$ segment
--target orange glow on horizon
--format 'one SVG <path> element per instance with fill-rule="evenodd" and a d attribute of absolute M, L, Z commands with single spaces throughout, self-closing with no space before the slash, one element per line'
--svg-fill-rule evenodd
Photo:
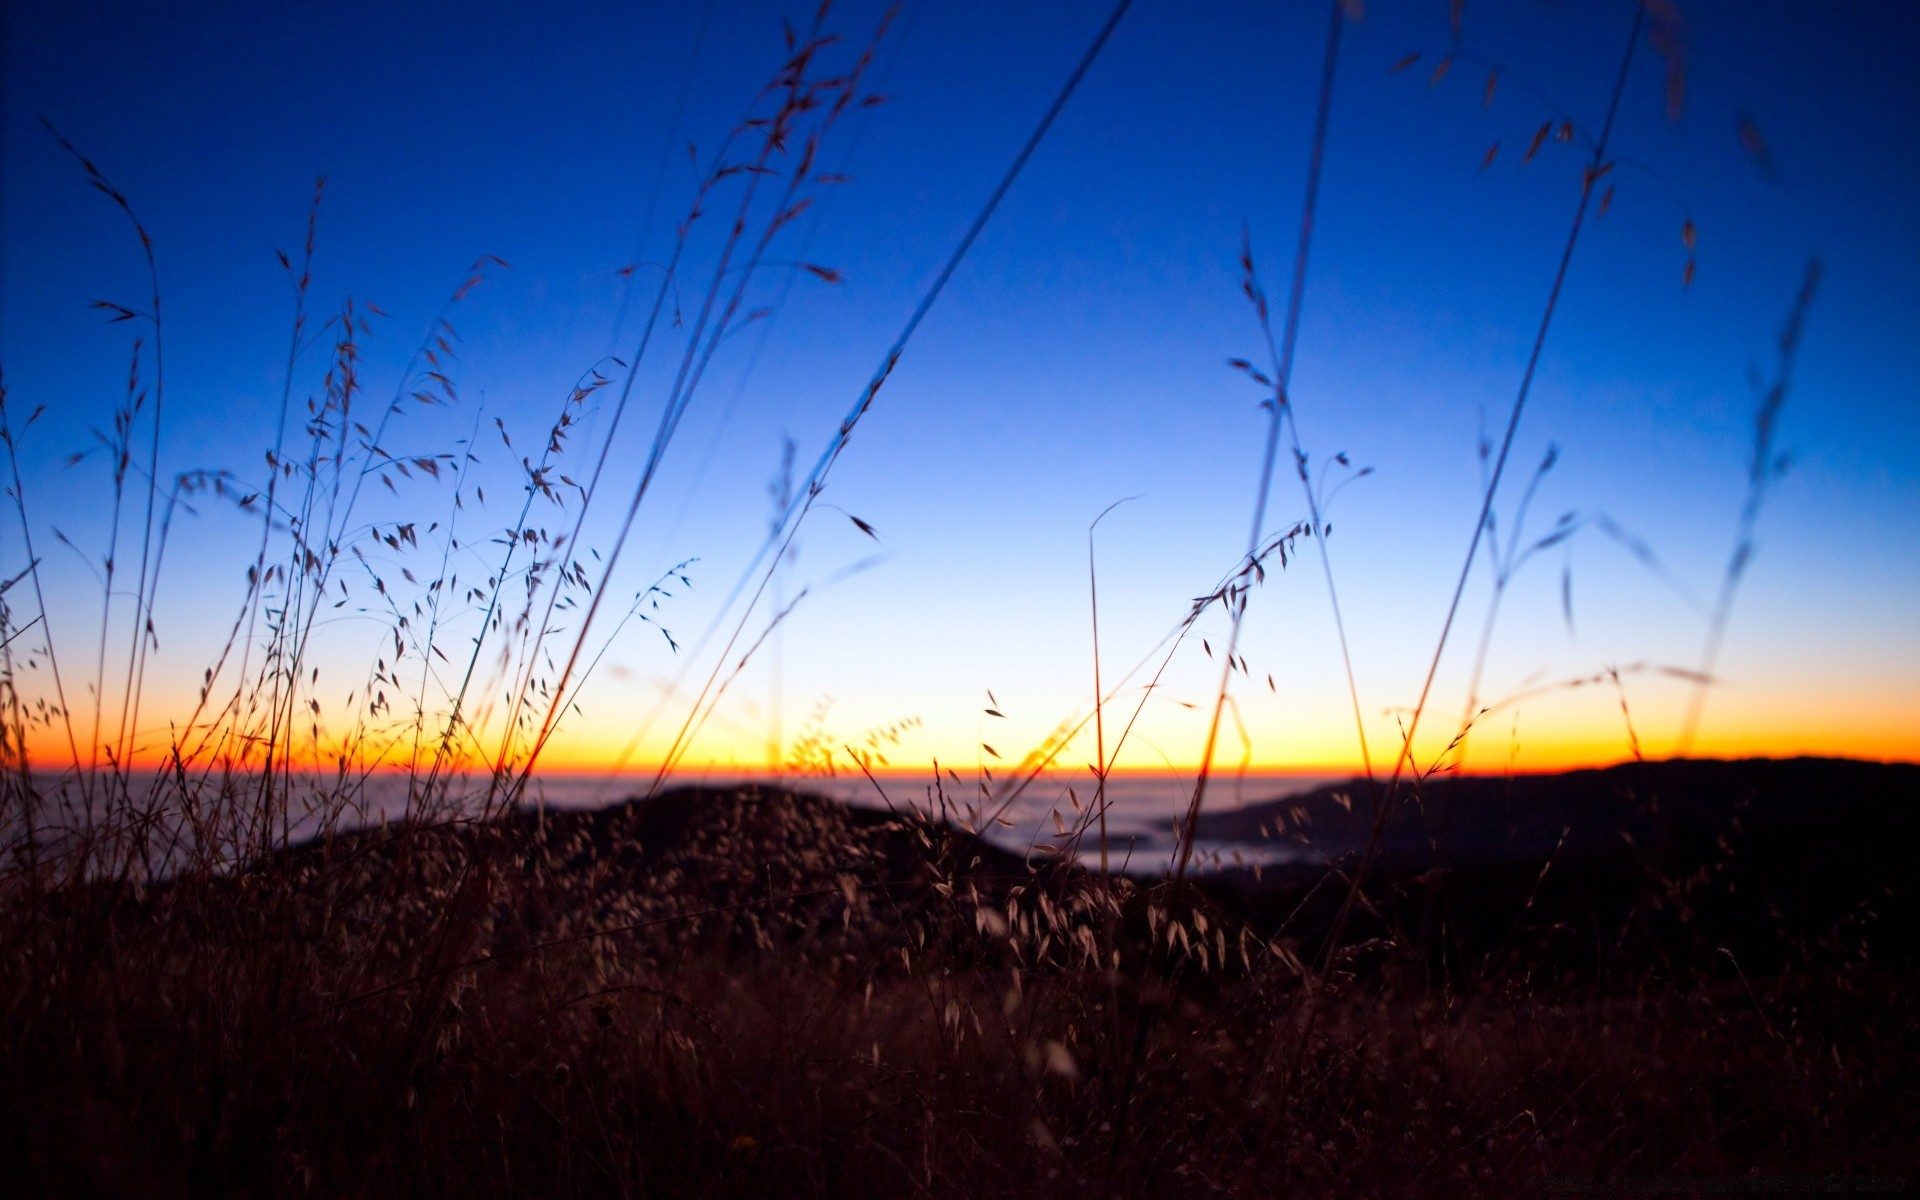
<path fill-rule="evenodd" d="M 1709 707 L 1708 720 L 1686 758 L 1847 758 L 1883 762 L 1920 762 L 1920 734 L 1915 733 L 1913 698 L 1905 695 L 1845 696 L 1846 703 L 1832 703 L 1815 685 L 1788 703 L 1778 694 L 1730 692 Z M 1511 723 L 1506 713 L 1470 738 L 1449 769 L 1471 774 L 1548 773 L 1613 765 L 1634 759 L 1636 750 L 1611 696 L 1596 704 L 1589 697 L 1530 705 Z M 867 760 L 872 772 L 881 779 L 925 779 L 935 761 L 971 782 L 985 769 L 996 781 L 1036 773 L 1091 778 L 1092 730 L 1063 725 L 1064 739 L 1039 722 L 1008 721 L 993 737 L 999 752 L 989 752 L 976 731 L 931 724 Z M 1230 779 L 1239 774 L 1354 777 L 1365 773 L 1350 726 L 1330 718 L 1306 728 L 1260 717 L 1249 720 L 1258 736 L 1252 748 L 1222 745 L 1213 765 L 1214 778 Z M 628 731 L 596 722 L 561 730 L 539 756 L 537 775 L 650 777 L 659 774 L 666 740 L 649 738 L 624 762 Z M 745 729 L 708 728 L 676 764 L 671 777 L 800 778 L 819 773 L 824 761 L 771 772 L 765 745 Z M 1200 742 L 1201 721 L 1173 719 L 1143 730 L 1155 748 L 1151 757 L 1138 737 L 1110 773 L 1111 778 L 1159 778 L 1197 774 L 1196 756 L 1171 752 Z M 1678 696 L 1656 694 L 1636 699 L 1633 717 L 1641 755 L 1653 761 L 1677 756 Z M 415 745 L 404 733 L 376 742 L 350 729 L 354 772 L 406 772 Z M 32 766 L 53 772 L 74 769 L 74 755 L 64 726 L 40 723 L 29 730 L 27 750 Z M 160 721 L 134 746 L 127 765 L 144 772 L 170 767 L 173 731 Z M 340 739 L 322 732 L 317 755 L 311 741 L 295 750 L 292 765 L 297 771 L 338 771 Z M 1384 721 L 1369 728 L 1376 777 L 1393 774 L 1396 729 Z M 1447 735 L 1423 727 L 1415 757 L 1418 770 L 1430 771 L 1446 759 Z M 492 756 L 469 753 L 442 767 L 469 778 L 490 773 Z M 845 752 L 834 753 L 831 774 L 857 778 L 861 770 Z M 221 769 L 222 759 L 205 752 L 189 758 L 190 770 Z M 252 769 L 258 752 L 233 758 L 233 769 Z M 420 762 L 433 759 L 431 741 L 422 748 Z"/>
<path fill-rule="evenodd" d="M 1818 737 L 1795 738 L 1734 734 L 1702 739 L 1683 757 L 1662 746 L 1643 756 L 1651 762 L 1680 757 L 1700 759 L 1841 758 L 1885 763 L 1920 762 L 1920 748 L 1910 739 L 1887 737 L 1841 741 Z M 1547 774 L 1609 767 L 1632 761 L 1634 756 L 1616 741 L 1573 739 L 1560 744 L 1536 743 L 1510 763 L 1493 754 L 1471 756 L 1466 763 L 1444 766 L 1443 773 L 1468 775 Z M 1367 772 L 1357 758 L 1215 761 L 1212 779 L 1226 782 L 1241 774 L 1253 776 L 1360 777 Z M 547 754 L 537 764 L 535 775 L 568 778 L 609 777 L 652 777 L 660 774 L 661 761 L 634 758 L 620 765 L 610 756 Z M 681 760 L 667 775 L 668 779 L 704 778 L 806 780 L 822 773 L 797 769 L 769 770 L 764 763 L 744 763 L 737 758 L 706 756 Z M 971 761 L 932 755 L 925 764 L 890 763 L 869 768 L 882 781 L 925 780 L 931 773 L 933 759 L 969 783 L 977 777 Z M 1044 778 L 1092 776 L 1087 765 L 1064 756 L 1039 770 L 1004 762 L 988 765 L 996 781 L 1035 775 Z M 1197 760 L 1153 767 L 1126 764 L 1110 770 L 1109 779 L 1154 779 L 1197 776 Z M 68 772 L 76 765 L 62 747 L 35 747 L 28 761 L 38 771 Z M 163 753 L 147 752 L 132 755 L 128 767 L 141 773 L 173 768 L 172 760 Z M 405 762 L 353 763 L 354 772 L 396 777 L 411 770 Z M 340 768 L 338 760 L 296 756 L 291 765 L 294 771 L 330 773 Z M 486 775 L 491 766 L 469 759 L 442 765 L 442 773 L 458 776 Z M 858 780 L 862 771 L 850 763 L 841 763 L 833 777 Z M 1384 778 L 1393 773 L 1390 759 L 1374 762 L 1375 777 Z M 189 771 L 226 768 L 220 761 L 189 764 Z M 246 762 L 235 760 L 232 769 L 249 770 Z M 1421 770 L 1433 770 L 1433 762 L 1423 759 Z"/>

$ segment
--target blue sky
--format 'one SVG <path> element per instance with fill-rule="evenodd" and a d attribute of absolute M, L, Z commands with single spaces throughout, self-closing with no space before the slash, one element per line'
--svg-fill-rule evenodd
<path fill-rule="evenodd" d="M 198 464 L 255 472 L 276 412 L 292 300 L 272 251 L 298 246 L 314 175 L 327 173 L 314 296 L 323 309 L 351 294 L 392 314 L 366 349 L 367 375 L 389 387 L 442 298 L 481 253 L 511 263 L 459 306 L 461 405 L 419 422 L 420 444 L 445 445 L 500 418 L 521 444 L 536 442 L 571 381 L 603 354 L 628 350 L 648 296 L 617 269 L 666 254 L 696 179 L 685 146 L 712 147 L 782 56 L 779 4 L 196 7 L 188 12 L 82 1 L 8 16 L 0 350 L 12 410 L 49 406 L 22 449 L 37 516 L 97 555 L 107 527 L 102 463 L 61 466 L 106 419 L 126 376 L 128 325 L 105 325 L 87 302 L 142 294 L 138 247 L 38 122 L 50 119 L 126 191 L 156 240 L 168 326 L 164 474 Z M 1107 503 L 1138 494 L 1101 526 L 1102 641 L 1110 673 L 1141 658 L 1241 552 L 1264 429 L 1259 392 L 1222 365 L 1261 346 L 1235 263 L 1244 227 L 1276 298 L 1290 269 L 1327 10 L 1322 5 L 1179 5 L 1139 0 L 920 331 L 821 497 L 878 528 L 878 547 L 831 509 L 810 516 L 785 587 L 816 586 L 779 639 L 784 733 L 825 701 L 837 735 L 920 717 L 900 756 L 972 760 L 987 735 L 1022 751 L 1089 702 L 1085 529 Z M 1898 6 L 1687 3 L 1686 107 L 1669 119 L 1661 54 L 1639 46 L 1615 133 L 1617 198 L 1582 237 L 1516 447 L 1502 515 L 1550 442 L 1561 451 L 1533 512 L 1605 514 L 1647 541 L 1695 596 L 1711 596 L 1734 536 L 1753 409 L 1748 364 L 1772 371 L 1772 342 L 1810 257 L 1825 267 L 1780 433 L 1794 466 L 1769 499 L 1700 743 L 1706 751 L 1914 756 L 1920 720 L 1920 336 L 1920 237 L 1909 201 L 1920 184 L 1920 22 Z M 1480 430 L 1504 423 L 1579 192 L 1581 156 L 1552 141 L 1522 167 L 1531 134 L 1548 118 L 1598 125 L 1632 18 L 1632 5 L 1468 4 L 1457 44 L 1445 3 L 1371 3 L 1345 34 L 1293 392 L 1309 452 L 1374 467 L 1333 505 L 1331 543 L 1370 732 L 1382 741 L 1417 692 L 1478 507 Z M 611 589 L 628 593 L 690 556 L 694 583 L 663 614 L 682 642 L 708 625 L 760 541 L 784 436 L 811 462 L 1108 11 L 1073 2 L 908 5 L 881 46 L 873 80 L 890 99 L 837 130 L 823 162 L 851 176 L 789 230 L 774 256 L 835 267 L 844 284 L 769 269 L 752 294 L 773 315 L 728 340 L 688 416 Z M 1635 663 L 1694 665 L 1704 631 L 1698 612 L 1606 538 L 1583 535 L 1523 573 L 1504 599 L 1483 690 L 1492 695 Z M 1256 596 L 1241 644 L 1260 687 L 1236 686 L 1255 761 L 1274 766 L 1352 765 L 1353 740 L 1323 586 L 1310 556 Z M 240 598 L 240 518 L 211 509 L 179 532 L 158 606 L 161 689 L 190 689 Z M 1625 756 L 1617 696 L 1584 688 L 1507 712 L 1474 761 L 1553 765 Z M 616 642 L 552 761 L 603 762 L 686 662 L 644 631 Z M 1190 648 L 1179 655 L 1129 764 L 1193 763 L 1213 668 Z M 695 760 L 751 759 L 767 735 L 771 653 L 761 654 L 716 713 Z M 100 599 L 81 553 L 61 551 L 44 568 L 79 658 Z M 1478 572 L 1439 678 L 1440 741 L 1458 713 L 1488 588 Z M 1630 673 L 1627 688 L 1649 753 L 1671 747 L 1687 689 Z M 614 455 L 629 484 L 657 408 L 645 406 Z M 504 522 L 512 460 L 481 438 L 496 509 Z M 857 45 L 881 10 L 847 3 L 830 22 Z M 1269 525 L 1303 516 L 1296 482 L 1281 475 Z M 1682 289 L 1687 218 L 1698 227 L 1697 277 Z M 987 689 L 1008 713 L 1005 732 L 982 733 Z M 884 561 L 828 587 L 827 580 L 877 551 Z M 1574 622 L 1563 618 L 1561 570 L 1571 570 Z M 1737 133 L 1745 121 L 1764 136 L 1763 159 Z M 16 526 L 0 549 L 20 569 Z"/>

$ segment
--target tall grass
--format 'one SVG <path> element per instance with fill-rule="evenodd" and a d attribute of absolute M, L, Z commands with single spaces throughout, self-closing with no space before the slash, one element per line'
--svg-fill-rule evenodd
<path fill-rule="evenodd" d="M 880 803 L 858 809 L 778 788 L 668 790 L 671 770 L 742 668 L 793 609 L 775 583 L 798 530 L 912 337 L 1128 11 L 1119 0 L 807 473 L 785 466 L 770 532 L 696 648 L 721 643 L 643 803 L 571 814 L 524 803 L 543 754 L 613 641 L 647 624 L 677 651 L 661 605 L 692 582 L 685 562 L 630 598 L 610 584 L 720 346 L 751 321 L 754 282 L 782 269 L 831 286 L 832 267 L 775 257 L 805 207 L 839 179 L 821 168 L 825 150 L 876 97 L 867 79 L 895 14 L 850 47 L 819 8 L 702 170 L 630 352 L 593 364 L 562 392 L 536 449 L 460 397 L 456 314 L 505 262 L 483 257 L 460 279 L 381 398 L 362 361 L 378 310 L 351 300 L 323 318 L 311 287 L 325 188 L 317 184 L 298 255 L 282 255 L 292 319 L 265 475 L 194 469 L 166 478 L 161 256 L 126 195 L 69 143 L 83 178 L 131 221 L 153 294 L 104 311 L 137 329 L 126 391 L 101 442 L 111 489 L 101 580 L 98 629 L 76 633 L 43 584 L 43 516 L 20 462 L 39 412 L 18 418 L 0 376 L 0 436 L 22 558 L 0 570 L 0 787 L 7 854 L 0 873 L 0 1180 L 12 1194 L 1263 1195 L 1280 1191 L 1494 1196 L 1623 1171 L 1904 1170 L 1915 1142 L 1912 1007 L 1869 946 L 1870 912 L 1794 935 L 1800 970 L 1752 977 L 1699 917 L 1733 850 L 1685 879 L 1650 857 L 1610 928 L 1576 932 L 1536 910 L 1570 911 L 1551 859 L 1485 885 L 1525 899 L 1445 941 L 1408 927 L 1436 880 L 1379 879 L 1382 831 L 1432 774 L 1413 761 L 1414 738 L 1494 506 L 1642 31 L 1639 11 L 1421 696 L 1386 780 L 1376 780 L 1326 542 L 1326 503 L 1345 456 L 1311 464 L 1290 386 L 1346 5 L 1332 2 L 1300 235 L 1277 336 L 1248 240 L 1241 262 L 1268 364 L 1235 363 L 1272 394 L 1247 550 L 1118 681 L 1102 664 L 1093 522 L 1087 530 L 1093 700 L 1002 778 L 896 801 L 874 769 L 884 729 L 863 749 L 806 729 L 785 752 L 799 766 L 852 761 Z M 1312 542 L 1333 609 L 1371 802 L 1364 853 L 1315 879 L 1264 893 L 1190 871 L 1211 770 L 1248 604 Z M 1107 779 L 1168 667 L 1214 611 L 1230 622 L 1205 748 L 1168 875 L 1125 874 L 1109 844 Z M 142 733 L 161 591 L 172 539 L 198 505 L 248 519 L 244 588 L 189 711 L 155 744 Z M 1777 457 L 1773 434 L 1813 284 L 1811 273 L 1782 338 L 1779 380 L 1761 396 L 1748 500 L 1697 678 L 1709 679 Z M 1092 724 L 1094 782 L 1023 855 L 989 835 Z M 613 439 L 647 401 L 660 410 L 633 490 L 610 496 Z M 520 464 L 510 521 L 487 525 L 481 450 Z M 1267 513 L 1280 453 L 1291 453 L 1308 517 L 1274 532 Z M 356 660 L 329 620 L 348 603 L 381 619 Z M 1518 564 L 1529 487 L 1497 565 L 1496 600 Z M 585 546 L 590 516 L 611 510 L 617 531 L 606 547 Z M 453 426 L 440 450 L 419 449 L 422 415 Z M 572 443 L 591 404 L 608 414 L 593 446 Z M 1479 715 L 1478 668 L 1456 745 Z"/>

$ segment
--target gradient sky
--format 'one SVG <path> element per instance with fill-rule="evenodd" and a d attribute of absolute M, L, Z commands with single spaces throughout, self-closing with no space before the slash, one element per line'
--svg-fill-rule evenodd
<path fill-rule="evenodd" d="M 199 465 L 256 474 L 273 431 L 292 302 L 273 250 L 298 248 L 315 174 L 326 173 L 314 302 L 327 311 L 350 295 L 384 309 L 363 368 L 381 394 L 468 263 L 487 253 L 511 263 L 459 305 L 461 405 L 415 418 L 421 448 L 445 448 L 477 427 L 495 525 L 518 505 L 493 421 L 535 446 L 573 380 L 603 355 L 630 351 L 649 293 L 619 267 L 665 256 L 696 179 L 685 146 L 712 147 L 782 58 L 781 19 L 811 6 L 765 4 L 133 5 L 74 0 L 7 12 L 0 355 L 14 418 L 48 407 L 20 446 L 61 653 L 89 678 L 101 598 L 91 565 L 47 535 L 53 526 L 97 561 L 109 518 L 105 463 L 62 464 L 106 423 L 125 381 L 130 333 L 86 306 L 143 294 L 138 245 L 38 122 L 50 120 L 123 189 L 154 236 L 168 321 L 163 475 Z M 1653 547 L 1678 587 L 1591 529 L 1536 560 L 1507 590 L 1485 671 L 1488 698 L 1617 667 L 1646 754 L 1672 750 L 1689 690 L 1654 668 L 1698 663 L 1710 599 L 1734 541 L 1755 403 L 1748 367 L 1773 372 L 1774 341 L 1810 257 L 1825 267 L 1778 435 L 1793 464 L 1769 498 L 1696 749 L 1707 754 L 1920 754 L 1920 72 L 1920 19 L 1909 6 L 1681 1 L 1689 33 L 1684 112 L 1669 119 L 1662 54 L 1639 46 L 1615 133 L 1617 197 L 1579 244 L 1498 510 L 1504 519 L 1549 443 L 1560 450 L 1532 511 L 1541 533 L 1563 512 L 1606 516 Z M 910 346 L 821 497 L 878 529 L 877 545 L 831 508 L 810 516 L 784 588 L 813 587 L 778 639 L 780 736 L 796 737 L 814 712 L 836 741 L 911 717 L 894 764 L 980 761 L 983 739 L 1011 761 L 1090 704 L 1087 523 L 1126 496 L 1100 529 L 1101 637 L 1109 679 L 1141 659 L 1242 553 L 1265 426 L 1259 391 L 1223 364 L 1261 349 L 1236 262 L 1244 225 L 1276 299 L 1290 270 L 1326 19 L 1325 5 L 1138 2 Z M 1479 436 L 1505 422 L 1580 189 L 1582 154 L 1552 142 L 1521 166 L 1532 131 L 1551 116 L 1598 126 L 1634 10 L 1630 4 L 1468 3 L 1454 68 L 1435 85 L 1432 68 L 1454 43 L 1445 1 L 1373 2 L 1345 35 L 1292 393 L 1309 453 L 1373 468 L 1332 504 L 1330 544 L 1370 735 L 1383 746 L 1418 692 L 1480 502 Z M 873 70 L 888 103 L 859 112 L 824 150 L 824 166 L 852 176 L 788 229 L 773 255 L 837 268 L 844 284 L 770 268 L 752 295 L 773 314 L 728 341 L 686 418 L 611 589 L 629 595 L 680 559 L 700 559 L 661 616 L 685 650 L 642 628 L 617 640 L 546 760 L 555 767 L 604 766 L 684 667 L 695 687 L 715 660 L 690 653 L 763 538 L 784 437 L 811 463 L 1104 18 L 1105 3 L 908 2 Z M 1310 552 L 1253 596 L 1223 760 L 1276 769 L 1349 769 L 1358 759 L 1325 590 Z M 142 733 L 151 748 L 190 696 L 241 598 L 248 525 L 213 506 L 177 531 L 155 618 L 162 637 Z M 1546 768 L 1629 756 L 1618 690 L 1558 689 L 1487 718 L 1470 744 L 1473 766 Z M 1197 762 L 1216 669 L 1196 644 L 1182 649 L 1122 763 L 1144 769 Z M 774 694 L 770 648 L 744 670 L 688 759 L 710 765 L 764 761 Z M 1430 759 L 1453 732 L 1490 591 L 1483 562 L 1437 681 Z M 666 376 L 650 370 L 618 446 L 616 496 L 635 478 Z M 344 693 L 379 629 L 342 622 L 329 645 Z M 836 7 L 831 26 L 858 44 L 881 12 L 867 0 Z M 1305 516 L 1296 480 L 1281 472 L 1268 526 Z M 420 492 L 378 510 L 433 520 L 445 494 Z M 656 760 L 684 703 L 670 706 L 635 761 Z M 11 516 L 0 534 L 7 577 L 26 566 Z M 1698 227 L 1697 277 L 1682 289 L 1687 218 Z M 319 351 L 302 362 L 303 393 L 325 368 Z"/>

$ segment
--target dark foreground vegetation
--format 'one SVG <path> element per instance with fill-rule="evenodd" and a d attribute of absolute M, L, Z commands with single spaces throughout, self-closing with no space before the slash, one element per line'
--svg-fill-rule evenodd
<path fill-rule="evenodd" d="M 1469 855 L 1440 866 L 1402 853 L 1398 817 L 1337 945 L 1327 941 L 1354 867 L 1201 875 L 1193 883 L 1118 878 L 1020 859 L 952 825 L 780 791 L 680 791 L 598 812 L 519 812 L 491 822 L 394 825 L 333 835 L 232 873 L 197 873 L 154 886 L 39 887 L 20 873 L 0 917 L 0 1190 L 9 1195 L 584 1195 L 633 1196 L 1526 1195 L 1668 1180 L 1677 1195 L 1757 1174 L 1884 1194 L 1906 1186 L 1920 1146 L 1920 996 L 1910 869 L 1917 767 L 1672 763 L 1553 778 L 1444 782 L 1471 826 L 1494 795 L 1640 825 L 1625 854 L 1572 837 L 1526 858 Z M 1881 789 L 1871 795 L 1805 792 L 1812 785 Z"/>

